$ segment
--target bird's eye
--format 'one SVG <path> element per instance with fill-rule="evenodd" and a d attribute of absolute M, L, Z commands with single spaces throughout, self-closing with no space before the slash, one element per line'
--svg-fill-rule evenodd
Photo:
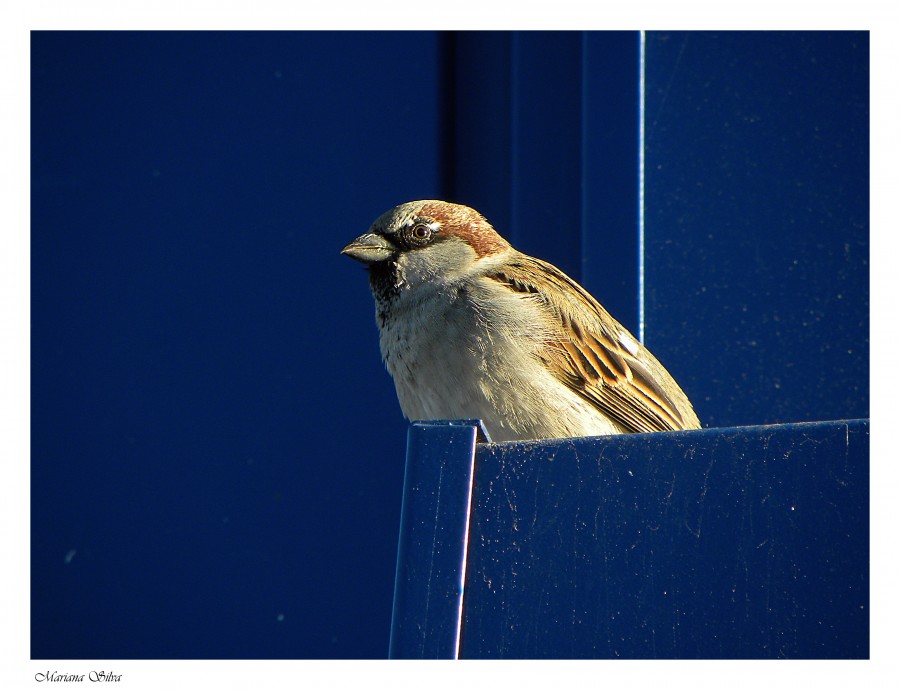
<path fill-rule="evenodd" d="M 426 243 L 431 239 L 433 232 L 429 226 L 422 224 L 417 224 L 410 229 L 409 234 L 410 239 L 413 243 L 420 244 Z"/>

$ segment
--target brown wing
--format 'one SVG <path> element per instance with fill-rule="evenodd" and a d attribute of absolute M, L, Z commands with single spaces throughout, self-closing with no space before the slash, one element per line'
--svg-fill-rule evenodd
<path fill-rule="evenodd" d="M 687 398 L 669 374 L 644 347 L 577 283 L 553 266 L 535 258 L 520 254 L 510 262 L 512 270 L 495 272 L 487 276 L 514 291 L 526 294 L 547 310 L 554 337 L 548 341 L 543 363 L 560 381 L 583 397 L 628 432 L 644 432 L 699 428 L 699 423 Z M 634 354 L 622 343 L 627 342 Z"/>

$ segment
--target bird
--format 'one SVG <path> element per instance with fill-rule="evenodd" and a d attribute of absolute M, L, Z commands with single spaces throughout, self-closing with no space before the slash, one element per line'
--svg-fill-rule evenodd
<path fill-rule="evenodd" d="M 552 264 L 517 251 L 474 208 L 439 200 L 420 200 L 403 203 L 380 215 L 368 230 L 345 246 L 340 253 L 367 265 L 383 361 L 392 378 L 403 415 L 410 420 L 481 419 L 494 442 L 698 429 L 701 425 L 686 394 L 656 358 L 578 283 Z"/>

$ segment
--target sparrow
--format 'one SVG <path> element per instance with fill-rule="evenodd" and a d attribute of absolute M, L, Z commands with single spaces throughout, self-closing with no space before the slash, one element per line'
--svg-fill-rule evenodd
<path fill-rule="evenodd" d="M 701 427 L 687 396 L 658 360 L 581 286 L 552 264 L 516 251 L 474 208 L 437 200 L 421 200 L 401 204 L 379 216 L 366 233 L 351 242 L 340 252 L 366 265 L 375 302 L 382 358 L 392 377 L 403 413 L 408 420 L 481 418 L 493 442 L 690 429 Z"/>

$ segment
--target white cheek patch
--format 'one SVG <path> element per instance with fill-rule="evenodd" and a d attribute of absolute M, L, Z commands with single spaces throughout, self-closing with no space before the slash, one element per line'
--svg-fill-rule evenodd
<path fill-rule="evenodd" d="M 618 337 L 620 343 L 632 356 L 637 357 L 639 349 L 639 344 L 625 332 L 619 332 Z"/>

